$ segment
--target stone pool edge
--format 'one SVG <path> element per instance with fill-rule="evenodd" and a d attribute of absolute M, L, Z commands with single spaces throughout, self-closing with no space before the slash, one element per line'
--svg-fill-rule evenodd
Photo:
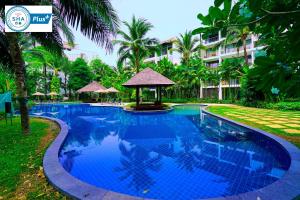
<path fill-rule="evenodd" d="M 212 198 L 209 198 L 209 200 L 259 200 L 257 199 L 264 200 L 284 200 L 293 199 L 299 195 L 300 195 L 300 150 L 296 146 L 289 142 L 273 134 L 264 131 L 235 121 L 216 114 L 210 112 L 205 109 L 209 106 L 207 105 L 203 105 L 202 112 L 213 116 L 221 119 L 230 123 L 235 124 L 254 131 L 266 136 L 276 142 L 280 144 L 283 148 L 290 156 L 291 162 L 290 166 L 286 173 L 282 178 L 271 184 L 257 190 L 232 196 Z"/>
<path fill-rule="evenodd" d="M 53 118 L 40 116 L 33 116 L 31 117 L 46 119 L 50 120 L 58 124 L 61 130 L 58 135 L 48 148 L 44 156 L 43 161 L 44 174 L 50 183 L 52 185 L 59 191 L 68 196 L 74 199 L 113 200 L 117 199 L 124 200 L 148 200 L 147 198 L 143 198 L 131 196 L 96 187 L 79 180 L 69 174 L 61 165 L 58 158 L 58 155 L 62 145 L 65 140 L 68 133 L 68 125 L 61 120 Z M 266 200 L 270 199 L 279 200 L 293 199 L 300 194 L 300 151 L 297 147 L 281 138 L 272 134 L 266 132 L 237 122 L 215 114 L 211 113 L 203 108 L 202 111 L 206 113 L 221 119 L 257 132 L 266 136 L 278 143 L 287 151 L 291 158 L 291 164 L 289 169 L 284 176 L 284 177 L 273 183 L 261 189 L 233 196 L 209 198 L 211 200 L 253 200 L 258 200 L 256 199 Z M 171 107 L 178 106 L 186 104 L 176 104 Z M 200 104 L 204 106 L 208 105 Z M 195 105 L 200 105 L 198 104 L 192 104 Z"/>
<path fill-rule="evenodd" d="M 144 198 L 135 197 L 127 195 L 96 187 L 92 185 L 86 183 L 70 175 L 61 165 L 59 161 L 58 155 L 62 145 L 65 140 L 68 133 L 68 125 L 61 120 L 53 118 L 41 116 L 30 116 L 37 118 L 46 119 L 54 122 L 60 127 L 60 131 L 55 139 L 47 149 L 43 159 L 43 167 L 44 173 L 49 183 L 53 186 L 59 191 L 65 195 L 74 199 L 99 200 L 112 200 L 116 199 L 125 200 L 147 200 Z"/>

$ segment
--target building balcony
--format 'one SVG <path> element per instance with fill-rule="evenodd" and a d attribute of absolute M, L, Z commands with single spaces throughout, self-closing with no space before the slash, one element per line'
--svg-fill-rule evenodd
<path fill-rule="evenodd" d="M 219 41 L 219 37 L 217 34 L 216 36 L 208 38 L 207 40 L 204 40 L 204 44 L 208 44 L 213 43 Z"/>

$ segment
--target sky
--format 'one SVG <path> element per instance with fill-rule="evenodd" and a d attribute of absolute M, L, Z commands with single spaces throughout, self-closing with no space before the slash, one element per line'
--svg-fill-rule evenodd
<path fill-rule="evenodd" d="M 213 5 L 214 0 L 111 0 L 114 8 L 116 10 L 121 21 L 131 21 L 133 15 L 147 19 L 154 27 L 148 34 L 149 37 L 154 37 L 162 41 L 172 37 L 176 37 L 181 33 L 183 33 L 187 30 L 192 30 L 200 26 L 200 22 L 197 18 L 197 13 L 207 14 L 209 6 Z M 75 37 L 75 44 L 77 44 L 74 50 L 65 53 L 71 58 L 77 57 L 82 53 L 87 54 L 87 59 L 98 57 L 106 63 L 112 66 L 115 66 L 118 58 L 117 51 L 117 47 L 114 48 L 114 52 L 108 55 L 105 50 L 98 46 L 80 33 L 80 31 L 73 30 Z M 123 26 L 121 23 L 121 29 L 126 31 Z"/>

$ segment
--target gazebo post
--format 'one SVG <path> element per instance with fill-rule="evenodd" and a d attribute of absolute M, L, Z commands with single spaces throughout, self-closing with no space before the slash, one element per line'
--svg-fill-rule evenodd
<path fill-rule="evenodd" d="M 159 86 L 159 103 L 161 106 L 162 100 L 162 93 L 161 90 L 162 92 L 161 88 L 163 87 Z"/>
<path fill-rule="evenodd" d="M 140 93 L 139 89 L 145 87 L 155 87 L 156 89 L 156 100 L 155 104 L 161 104 L 162 102 L 162 93 L 161 88 L 164 87 L 170 86 L 175 84 L 175 83 L 162 75 L 155 71 L 150 68 L 147 68 L 142 71 L 138 73 L 133 77 L 125 83 L 122 85 L 129 88 L 135 88 L 136 90 L 136 107 L 140 106 Z M 149 106 L 145 105 L 145 107 L 143 104 L 143 109 L 152 109 L 156 107 L 152 105 Z"/>
<path fill-rule="evenodd" d="M 159 95 L 158 86 L 156 86 L 156 104 L 159 104 Z"/>
<path fill-rule="evenodd" d="M 136 107 L 140 106 L 139 105 L 140 100 L 139 95 L 139 89 L 140 89 L 137 85 L 136 90 Z"/>

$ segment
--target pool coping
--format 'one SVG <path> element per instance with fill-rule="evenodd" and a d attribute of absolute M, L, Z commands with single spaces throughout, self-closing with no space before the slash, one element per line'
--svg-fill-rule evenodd
<path fill-rule="evenodd" d="M 57 189 L 64 194 L 74 199 L 99 200 L 113 200 L 117 199 L 124 200 L 151 200 L 147 198 L 136 197 L 111 191 L 88 184 L 74 177 L 63 168 L 59 161 L 59 152 L 68 133 L 68 125 L 61 120 L 53 118 L 41 116 L 34 116 L 32 117 L 51 120 L 60 126 L 60 132 L 53 142 L 47 149 L 43 159 L 43 165 L 44 173 L 49 182 Z M 300 151 L 297 147 L 281 138 L 272 134 L 266 132 L 234 121 L 212 113 L 204 109 L 202 111 L 218 118 L 257 132 L 266 136 L 278 143 L 285 149 L 290 156 L 291 160 L 291 166 L 283 177 L 277 181 L 263 188 L 253 191 L 232 196 L 209 198 L 209 200 L 255 200 L 259 199 L 264 200 L 270 199 L 279 200 L 293 199 L 300 194 Z M 198 103 L 193 105 L 199 105 Z"/>
<path fill-rule="evenodd" d="M 228 122 L 245 128 L 259 133 L 271 139 L 281 145 L 286 152 L 290 157 L 291 162 L 289 168 L 283 177 L 271 184 L 257 190 L 232 196 L 212 198 L 208 198 L 211 200 L 255 200 L 259 199 L 264 200 L 282 200 L 293 199 L 299 195 L 300 195 L 300 150 L 296 146 L 289 142 L 273 134 L 264 131 L 260 129 L 249 126 L 224 117 L 210 112 L 205 109 L 209 106 L 206 105 L 201 111 L 205 113 L 221 119 Z"/>

